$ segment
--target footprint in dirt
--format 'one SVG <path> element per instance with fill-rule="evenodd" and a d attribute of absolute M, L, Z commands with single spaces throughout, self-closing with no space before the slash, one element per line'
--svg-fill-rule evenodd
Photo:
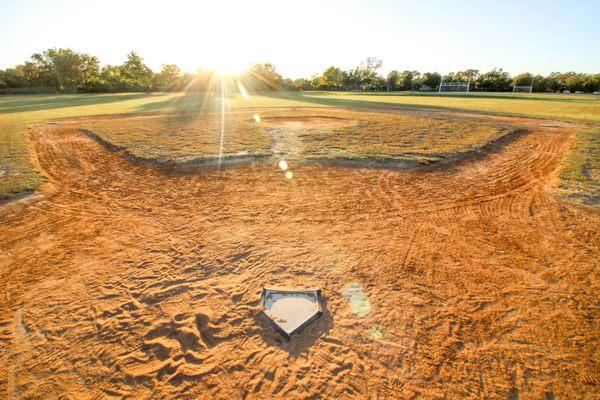
<path fill-rule="evenodd" d="M 220 343 L 220 341 L 215 335 L 219 330 L 217 326 L 211 322 L 211 312 L 208 310 L 203 310 L 193 315 L 185 313 L 176 315 L 173 319 L 160 321 L 156 323 L 145 335 L 146 340 L 146 344 L 149 349 L 154 349 L 156 342 L 167 349 L 160 349 L 159 357 L 177 350 L 177 346 L 185 354 L 188 350 L 199 351 L 209 349 Z"/>

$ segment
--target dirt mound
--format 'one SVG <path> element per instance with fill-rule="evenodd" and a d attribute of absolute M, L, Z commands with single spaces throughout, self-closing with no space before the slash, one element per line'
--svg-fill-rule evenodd
<path fill-rule="evenodd" d="M 275 128 L 300 129 L 314 128 L 333 127 L 341 127 L 357 125 L 358 121 L 353 119 L 349 119 L 327 116 L 273 116 L 267 117 L 260 118 L 264 125 Z"/>
<path fill-rule="evenodd" d="M 31 133 L 37 162 L 52 180 L 43 197 L 19 207 L 0 207 L 0 281 L 4 288 L 0 303 L 0 390 L 8 398 L 315 398 L 590 398 L 600 382 L 597 352 L 599 215 L 591 209 L 569 205 L 553 197 L 550 184 L 556 166 L 570 145 L 569 130 L 540 127 L 459 162 L 412 170 L 391 170 L 290 163 L 294 179 L 286 179 L 277 165 L 249 164 L 200 173 L 165 174 L 156 169 L 130 162 L 73 128 L 47 126 Z M 287 344 L 258 313 L 261 286 L 322 287 L 325 301 L 324 316 Z"/>

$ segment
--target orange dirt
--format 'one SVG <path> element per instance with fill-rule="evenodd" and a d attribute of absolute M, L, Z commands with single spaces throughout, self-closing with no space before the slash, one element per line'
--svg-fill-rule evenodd
<path fill-rule="evenodd" d="M 487 150 L 466 159 L 410 170 L 398 170 L 290 163 L 294 179 L 288 180 L 277 166 L 263 163 L 192 172 L 167 172 L 135 164 L 70 127 L 48 126 L 31 132 L 36 159 L 52 180 L 41 197 L 0 207 L 0 282 L 4 288 L 0 302 L 0 391 L 5 398 L 62 398 L 85 399 L 120 398 L 201 398 L 246 399 L 293 398 L 397 398 L 580 399 L 596 397 L 600 383 L 598 315 L 598 213 L 593 209 L 571 205 L 554 197 L 550 188 L 553 173 L 570 144 L 569 127 L 540 127 L 538 122 L 529 122 L 530 132 L 504 139 Z M 321 287 L 326 300 L 324 316 L 289 343 L 283 342 L 257 310 L 263 285 Z"/>

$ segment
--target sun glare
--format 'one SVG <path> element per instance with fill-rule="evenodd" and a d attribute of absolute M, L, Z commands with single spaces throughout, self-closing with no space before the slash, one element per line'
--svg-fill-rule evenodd
<path fill-rule="evenodd" d="M 239 59 L 234 56 L 224 56 L 214 60 L 210 68 L 222 76 L 226 76 L 239 75 L 243 73 L 248 68 L 249 64 Z"/>

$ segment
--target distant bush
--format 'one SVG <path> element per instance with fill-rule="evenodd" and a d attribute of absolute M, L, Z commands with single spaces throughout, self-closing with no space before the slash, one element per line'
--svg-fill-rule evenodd
<path fill-rule="evenodd" d="M 47 87 L 44 86 L 40 87 L 27 87 L 5 88 L 0 88 L 0 95 L 23 94 L 56 94 L 58 90 L 54 87 Z"/>

